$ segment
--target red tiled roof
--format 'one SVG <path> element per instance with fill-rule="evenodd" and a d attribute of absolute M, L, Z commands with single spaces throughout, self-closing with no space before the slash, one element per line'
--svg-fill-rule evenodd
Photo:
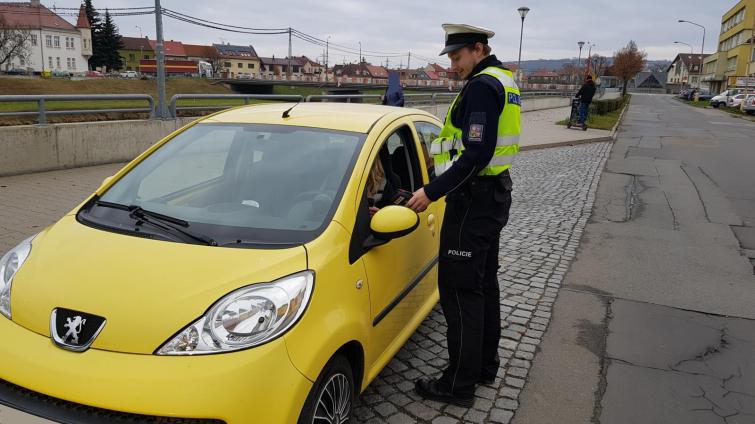
<path fill-rule="evenodd" d="M 440 78 L 437 72 L 429 71 L 425 71 L 425 74 L 432 80 L 436 80 L 440 79 Z"/>
<path fill-rule="evenodd" d="M 437 63 L 433 63 L 428 66 L 432 68 L 431 72 L 441 72 L 448 71 Z"/>
<path fill-rule="evenodd" d="M 195 57 L 210 58 L 218 56 L 218 53 L 216 48 L 212 46 L 196 45 L 187 44 L 183 44 L 184 50 L 187 57 Z"/>
<path fill-rule="evenodd" d="M 365 64 L 365 66 L 368 71 L 371 75 L 372 77 L 381 78 L 388 78 L 388 72 L 384 67 Z"/>
<path fill-rule="evenodd" d="M 185 57 L 186 53 L 182 43 L 171 40 L 172 41 L 164 41 L 164 45 L 165 55 L 168 56 L 181 57 Z M 149 42 L 152 49 L 155 50 L 156 46 L 156 40 L 150 40 Z"/>
<path fill-rule="evenodd" d="M 128 37 L 123 36 L 121 39 L 124 46 L 122 50 L 147 51 L 154 51 L 149 39 L 148 38 Z"/>
<path fill-rule="evenodd" d="M 76 31 L 75 27 L 64 19 L 42 5 L 32 7 L 31 3 L 8 3 L 4 2 L 0 4 L 0 14 L 4 19 L 6 24 L 10 27 L 15 27 L 31 29 L 36 29 L 45 28 L 71 30 Z"/>
<path fill-rule="evenodd" d="M 79 14 L 77 19 L 76 28 L 89 29 L 91 28 L 90 24 L 89 24 L 84 5 L 80 6 Z"/>

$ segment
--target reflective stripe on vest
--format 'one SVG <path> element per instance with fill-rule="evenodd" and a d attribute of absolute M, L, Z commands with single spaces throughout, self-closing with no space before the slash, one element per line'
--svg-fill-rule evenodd
<path fill-rule="evenodd" d="M 509 168 L 515 155 L 519 152 L 519 137 L 521 132 L 520 119 L 520 92 L 510 71 L 495 67 L 488 67 L 473 77 L 485 74 L 496 78 L 504 87 L 505 105 L 499 117 L 497 132 L 497 142 L 493 157 L 487 165 L 478 175 L 485 176 L 496 176 Z M 451 119 L 452 114 L 460 97 L 458 94 L 449 108 L 445 121 L 438 138 L 431 143 L 430 152 L 434 159 L 436 175 L 440 175 L 452 166 L 455 161 L 462 155 L 464 148 L 462 141 L 462 130 L 454 126 Z M 451 150 L 456 150 L 455 156 L 451 157 Z"/>

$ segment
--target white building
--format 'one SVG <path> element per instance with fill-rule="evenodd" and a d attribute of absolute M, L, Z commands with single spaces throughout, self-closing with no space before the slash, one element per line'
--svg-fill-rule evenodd
<path fill-rule="evenodd" d="M 6 25 L 12 28 L 17 28 L 29 31 L 30 35 L 29 44 L 30 54 L 28 59 L 14 58 L 6 65 L 7 69 L 16 68 L 28 69 L 36 73 L 54 70 L 76 72 L 84 72 L 88 70 L 88 60 L 92 54 L 92 37 L 90 28 L 83 5 L 80 8 L 76 27 L 41 4 L 39 0 L 31 0 L 30 2 L 10 3 L 0 2 L 0 14 L 3 18 Z"/>

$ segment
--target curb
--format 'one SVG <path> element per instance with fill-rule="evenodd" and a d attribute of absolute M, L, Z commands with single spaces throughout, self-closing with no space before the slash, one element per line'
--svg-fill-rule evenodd
<path fill-rule="evenodd" d="M 543 144 L 524 146 L 520 146 L 520 151 L 536 150 L 557 147 L 576 146 L 576 145 L 592 143 L 599 142 L 612 141 L 614 137 L 610 136 L 603 136 L 594 138 L 559 142 Z"/>
<path fill-rule="evenodd" d="M 535 150 L 557 147 L 576 146 L 576 145 L 599 142 L 611 141 L 615 141 L 618 130 L 618 128 L 622 122 L 631 101 L 631 95 L 629 99 L 625 104 L 621 113 L 616 123 L 610 132 L 608 136 L 599 137 L 588 139 L 577 140 L 560 142 L 544 144 L 525 146 L 520 147 L 520 151 Z"/>

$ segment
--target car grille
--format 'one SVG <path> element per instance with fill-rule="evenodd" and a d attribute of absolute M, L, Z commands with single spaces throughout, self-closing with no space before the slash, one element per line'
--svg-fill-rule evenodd
<path fill-rule="evenodd" d="M 66 424 L 164 424 L 225 424 L 225 421 L 214 419 L 177 418 L 134 414 L 92 407 L 51 397 L 43 394 L 26 389 L 1 379 L 0 380 L 0 403 L 19 410 L 47 419 Z"/>

